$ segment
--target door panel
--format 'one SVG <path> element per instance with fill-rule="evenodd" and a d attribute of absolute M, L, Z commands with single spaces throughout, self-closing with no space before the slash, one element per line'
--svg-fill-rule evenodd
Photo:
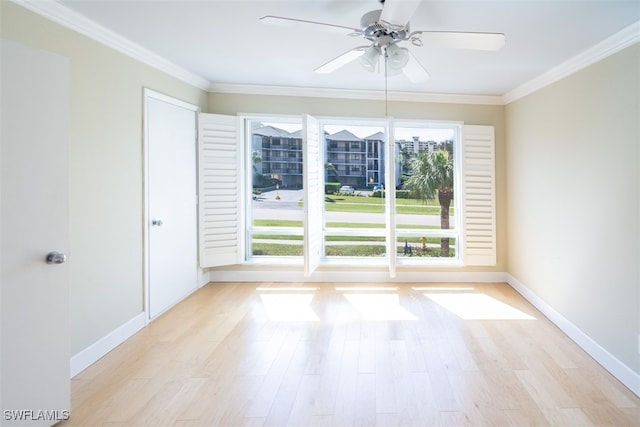
<path fill-rule="evenodd" d="M 148 225 L 149 297 L 149 317 L 154 318 L 197 289 L 197 208 L 196 171 L 196 123 L 197 111 L 196 107 L 147 91 L 146 104 L 146 123 L 148 158 L 148 205 L 149 221 Z"/>
<path fill-rule="evenodd" d="M 1 314 L 1 394 L 2 422 L 8 425 L 50 425 L 67 417 L 70 409 L 69 278 L 69 263 L 46 264 L 47 252 L 56 251 L 69 255 L 68 192 L 69 84 L 69 61 L 63 57 L 2 39 L 1 150 L 1 280 L 2 285 Z"/>

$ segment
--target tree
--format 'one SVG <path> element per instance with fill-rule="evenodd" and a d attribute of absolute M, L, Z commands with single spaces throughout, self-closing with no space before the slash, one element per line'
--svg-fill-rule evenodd
<path fill-rule="evenodd" d="M 326 163 L 325 164 L 325 170 L 334 174 L 335 176 L 335 180 L 337 181 L 339 180 L 339 176 L 338 172 L 336 168 L 332 163 L 328 162 Z"/>
<path fill-rule="evenodd" d="M 450 205 L 453 198 L 453 157 L 447 149 L 437 149 L 432 151 L 420 151 L 413 156 L 409 162 L 410 177 L 406 180 L 406 186 L 416 197 L 425 201 L 433 199 L 437 196 L 440 206 L 440 220 L 442 229 L 450 229 L 449 216 Z M 441 238 L 441 257 L 449 257 L 449 238 Z"/>
<path fill-rule="evenodd" d="M 262 161 L 263 160 L 259 152 L 257 151 L 252 151 L 252 164 L 253 170 L 256 174 L 258 171 L 258 167 L 257 167 Z"/>

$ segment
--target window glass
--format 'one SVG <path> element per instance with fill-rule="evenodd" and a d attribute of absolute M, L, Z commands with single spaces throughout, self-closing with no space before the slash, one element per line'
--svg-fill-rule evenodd
<path fill-rule="evenodd" d="M 303 163 L 301 125 L 300 121 L 275 121 L 247 120 L 250 145 L 248 162 L 251 166 L 251 209 L 247 213 L 248 225 L 248 258 L 261 257 L 301 257 L 303 252 Z"/>
<path fill-rule="evenodd" d="M 395 208 L 395 221 L 398 257 L 403 259 L 414 258 L 454 258 L 458 257 L 455 211 L 456 163 L 455 158 L 458 135 L 458 127 L 452 126 L 404 125 L 398 122 L 394 130 L 396 154 Z"/>
<path fill-rule="evenodd" d="M 349 119 L 321 120 L 321 165 L 324 169 L 324 193 L 317 196 L 323 198 L 323 221 L 310 225 L 322 230 L 325 261 L 368 259 L 375 263 L 384 263 L 388 256 L 395 256 L 400 263 L 420 263 L 435 259 L 458 259 L 460 240 L 456 212 L 458 153 L 460 129 L 455 125 L 435 125 L 422 122 L 395 122 L 393 133 L 392 150 L 386 149 L 386 121 L 360 121 Z M 247 119 L 248 150 L 247 161 L 250 167 L 251 208 L 247 210 L 247 259 L 301 258 L 303 254 L 304 231 L 303 180 L 303 145 L 301 120 Z M 389 185 L 395 189 L 390 205 L 394 215 L 387 215 L 386 201 Z M 384 181 L 391 169 L 396 170 L 389 183 Z M 384 158 L 393 152 L 393 159 Z"/>
<path fill-rule="evenodd" d="M 379 185 L 384 174 L 384 122 L 355 124 L 353 120 L 324 121 L 323 129 L 326 141 L 325 148 L 326 169 L 325 176 L 325 226 L 324 233 L 325 255 L 328 259 L 351 258 L 378 258 L 382 260 L 386 257 L 385 220 L 385 207 L 383 199 L 371 197 L 374 187 Z"/>

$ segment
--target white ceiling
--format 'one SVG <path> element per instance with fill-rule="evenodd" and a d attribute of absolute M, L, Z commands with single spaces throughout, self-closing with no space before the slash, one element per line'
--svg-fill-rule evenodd
<path fill-rule="evenodd" d="M 366 12 L 381 7 L 377 0 L 317 0 L 275 1 L 271 0 L 137 1 L 61 0 L 62 4 L 173 63 L 217 85 L 257 85 L 329 89 L 384 90 L 384 78 L 380 74 L 367 72 L 355 61 L 331 74 L 315 74 L 313 69 L 353 47 L 369 44 L 364 40 L 313 28 L 264 26 L 258 19 L 265 15 L 276 15 L 359 28 L 360 17 Z M 427 83 L 412 84 L 402 75 L 388 78 L 388 90 L 420 93 L 501 96 L 581 53 L 640 19 L 640 0 L 624 1 L 607 0 L 603 1 L 520 1 L 439 1 L 423 0 L 410 22 L 412 30 L 499 32 L 506 34 L 506 46 L 499 52 L 475 51 L 418 47 L 405 43 L 432 76 Z"/>

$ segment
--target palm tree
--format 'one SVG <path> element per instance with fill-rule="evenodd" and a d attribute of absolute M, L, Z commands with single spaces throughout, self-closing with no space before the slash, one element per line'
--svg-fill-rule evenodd
<path fill-rule="evenodd" d="M 425 201 L 432 199 L 437 195 L 440 206 L 440 213 L 441 229 L 449 229 L 449 211 L 451 202 L 453 198 L 453 156 L 445 149 L 438 149 L 431 151 L 421 151 L 417 153 L 410 159 L 409 164 L 410 177 L 407 180 L 405 186 L 414 193 L 416 197 Z M 441 250 L 440 257 L 449 257 L 449 238 L 441 238 Z"/>
<path fill-rule="evenodd" d="M 337 170 L 335 166 L 332 163 L 328 162 L 326 163 L 325 164 L 325 169 L 327 172 L 331 172 L 335 175 L 335 179 L 337 180 L 339 179 L 339 175 Z"/>
<path fill-rule="evenodd" d="M 252 151 L 252 164 L 253 170 L 256 174 L 258 172 L 258 168 L 257 165 L 262 162 L 263 159 L 258 151 Z"/>

